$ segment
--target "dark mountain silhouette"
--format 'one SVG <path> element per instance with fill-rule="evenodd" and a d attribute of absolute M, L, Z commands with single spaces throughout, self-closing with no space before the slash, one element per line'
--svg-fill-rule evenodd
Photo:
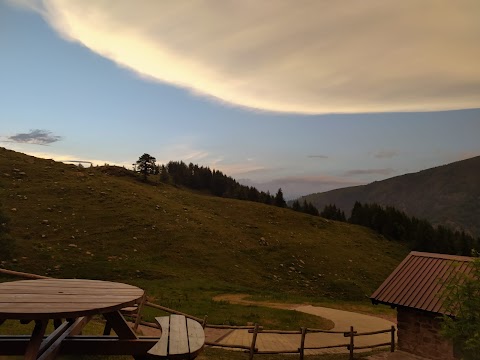
<path fill-rule="evenodd" d="M 301 198 L 309 201 L 319 209 L 323 209 L 327 204 L 334 204 L 349 215 L 356 200 L 363 203 L 375 203 L 386 206 L 392 206 L 412 216 L 429 220 L 434 225 L 443 225 L 456 230 L 464 230 L 474 236 L 480 236 L 480 156 L 437 167 L 376 182 L 367 185 L 344 188 L 326 192 L 307 195 Z"/>

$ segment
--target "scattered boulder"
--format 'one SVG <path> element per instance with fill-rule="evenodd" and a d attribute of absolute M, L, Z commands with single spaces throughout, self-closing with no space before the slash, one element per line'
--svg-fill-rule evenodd
<path fill-rule="evenodd" d="M 262 236 L 259 240 L 259 244 L 262 246 L 268 246 L 269 244 L 267 240 L 263 237 Z"/>

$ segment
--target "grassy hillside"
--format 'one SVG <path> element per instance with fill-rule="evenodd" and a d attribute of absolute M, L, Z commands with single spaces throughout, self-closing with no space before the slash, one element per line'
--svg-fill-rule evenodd
<path fill-rule="evenodd" d="M 2 267 L 58 277 L 76 277 L 123 280 L 174 295 L 177 288 L 187 289 L 192 295 L 199 291 L 286 294 L 308 298 L 363 299 L 377 287 L 406 254 L 407 250 L 396 243 L 389 242 L 367 229 L 257 203 L 213 197 L 162 184 L 144 184 L 130 173 L 117 168 L 82 168 L 24 155 L 0 148 L 0 194 L 2 210 L 10 219 L 11 236 L 16 240 L 14 255 L 10 259 L 0 258 Z M 164 303 L 178 297 L 165 295 Z"/>
<path fill-rule="evenodd" d="M 415 173 L 403 175 L 382 181 L 375 182 L 367 185 L 345 188 L 322 193 L 313 194 L 303 197 L 314 204 L 320 211 L 326 204 L 334 203 L 349 215 L 356 200 L 364 203 L 377 203 L 381 205 L 390 205 L 410 215 L 429 220 L 433 225 L 444 225 L 456 230 L 465 230 L 475 236 L 480 236 L 480 224 L 478 220 L 480 216 L 480 156 L 430 169 Z"/>

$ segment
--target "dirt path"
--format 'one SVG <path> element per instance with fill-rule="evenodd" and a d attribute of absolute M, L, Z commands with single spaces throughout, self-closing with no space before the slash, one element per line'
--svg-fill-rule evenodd
<path fill-rule="evenodd" d="M 251 295 L 245 294 L 221 294 L 223 295 L 218 295 L 213 298 L 214 301 L 227 301 L 233 304 L 248 305 L 255 305 L 269 307 L 273 308 L 291 310 L 295 310 L 300 307 L 309 305 L 311 304 L 305 304 L 279 303 L 275 302 L 250 300 L 246 299 Z M 379 318 L 389 321 L 396 324 L 396 316 L 388 314 L 372 314 L 367 312 L 360 309 L 354 309 L 349 312 L 362 314 Z"/>
<path fill-rule="evenodd" d="M 219 301 L 229 301 L 236 304 L 265 306 L 298 311 L 322 317 L 333 321 L 335 325 L 332 330 L 337 331 L 349 331 L 352 325 L 357 332 L 366 332 L 389 329 L 395 323 L 379 317 L 347 311 L 302 304 L 286 304 L 270 302 L 245 300 L 246 295 L 238 294 L 228 294 L 215 297 L 214 300 Z M 300 342 L 300 335 L 289 335 L 267 334 L 259 333 L 257 339 L 257 346 L 260 351 L 270 351 L 289 350 L 298 349 Z M 347 343 L 347 339 L 341 334 L 311 333 L 306 337 L 305 347 L 328 346 Z M 243 330 L 235 330 L 220 341 L 225 344 L 250 345 L 252 340 L 252 335 Z M 390 342 L 390 333 L 367 336 L 363 336 L 355 338 L 355 346 L 369 346 L 375 344 Z M 314 354 L 347 352 L 346 347 L 338 348 L 316 350 L 308 350 L 305 354 Z"/>

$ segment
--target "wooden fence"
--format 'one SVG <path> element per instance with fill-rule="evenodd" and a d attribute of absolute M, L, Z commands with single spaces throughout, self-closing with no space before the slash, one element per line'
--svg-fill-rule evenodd
<path fill-rule="evenodd" d="M 288 331 L 286 330 L 265 330 L 258 324 L 251 326 L 241 326 L 219 325 L 207 324 L 207 315 L 203 319 L 146 301 L 144 305 L 167 312 L 186 316 L 201 323 L 204 328 L 210 328 L 240 330 L 248 330 L 252 335 L 252 340 L 249 346 L 241 344 L 224 344 L 217 342 L 206 342 L 205 344 L 211 346 L 227 348 L 241 349 L 249 353 L 249 359 L 252 360 L 256 354 L 299 354 L 300 360 L 304 360 L 305 350 L 317 350 L 333 348 L 346 348 L 349 353 L 349 359 L 353 360 L 354 350 L 367 349 L 389 346 L 392 353 L 395 349 L 395 334 L 396 330 L 394 326 L 389 329 L 362 333 L 355 331 L 352 325 L 349 331 L 337 331 L 317 329 L 303 327 L 299 330 Z M 296 334 L 301 335 L 299 347 L 295 349 L 279 351 L 260 351 L 257 347 L 257 338 L 259 333 L 282 334 Z M 305 347 L 306 337 L 308 333 L 320 333 L 337 334 L 341 336 L 339 340 L 343 338 L 349 338 L 348 342 L 345 341 L 335 345 L 311 347 Z M 391 333 L 390 341 L 381 343 L 364 346 L 355 346 L 355 338 L 361 336 L 369 336 L 384 333 Z M 157 324 L 143 321 L 139 323 L 143 325 L 158 328 Z"/>
<path fill-rule="evenodd" d="M 254 330 L 249 330 L 249 332 L 253 333 L 252 339 L 252 343 L 250 347 L 250 355 L 249 359 L 253 359 L 254 354 L 294 354 L 299 353 L 300 360 L 304 360 L 305 350 L 317 350 L 333 348 L 340 348 L 345 347 L 349 352 L 349 359 L 352 360 L 355 349 L 367 349 L 386 346 L 390 346 L 390 351 L 394 353 L 395 347 L 395 327 L 393 326 L 389 329 L 370 332 L 366 332 L 360 333 L 354 330 L 353 326 L 350 327 L 350 331 L 336 331 L 317 329 L 312 329 L 303 327 L 298 331 L 270 330 L 263 330 L 256 324 Z M 259 351 L 256 348 L 256 342 L 258 333 L 285 334 L 297 334 L 301 335 L 300 340 L 300 346 L 296 349 L 284 351 Z M 349 338 L 349 343 L 345 342 L 334 345 L 322 346 L 314 346 L 306 347 L 305 344 L 306 337 L 308 333 L 321 333 L 338 334 Z M 369 346 L 355 346 L 355 337 L 381 334 L 383 333 L 391 333 L 391 338 L 390 342 L 381 343 L 368 345 Z"/>
<path fill-rule="evenodd" d="M 256 324 L 252 326 L 236 326 L 207 324 L 207 315 L 203 319 L 182 312 L 149 302 L 144 295 L 144 297 L 138 306 L 122 309 L 122 313 L 134 319 L 134 329 L 136 330 L 140 324 L 146 326 L 154 328 L 159 328 L 156 323 L 147 322 L 142 320 L 141 313 L 144 306 L 154 308 L 166 312 L 181 315 L 200 322 L 204 328 L 228 329 L 237 330 L 247 330 L 253 334 L 251 344 L 247 346 L 240 344 L 224 344 L 217 342 L 205 342 L 206 345 L 218 347 L 240 349 L 249 353 L 249 360 L 252 360 L 255 354 L 299 354 L 300 360 L 304 360 L 305 350 L 316 350 L 345 347 L 349 352 L 349 359 L 353 360 L 354 350 L 367 349 L 379 347 L 389 346 L 392 353 L 395 349 L 395 327 L 393 326 L 389 329 L 377 331 L 358 333 L 352 325 L 349 331 L 335 331 L 309 328 L 303 327 L 299 330 L 295 331 L 279 330 L 264 330 L 262 326 Z M 300 346 L 296 349 L 280 351 L 260 351 L 257 347 L 257 338 L 259 333 L 282 334 L 300 334 Z M 308 333 L 325 333 L 342 335 L 345 338 L 349 338 L 349 341 L 334 345 L 313 347 L 305 347 L 305 341 Z M 370 336 L 382 333 L 391 333 L 391 338 L 390 342 L 376 344 L 365 346 L 355 346 L 355 338 L 361 336 Z M 26 273 L 13 271 L 0 268 L 0 273 L 31 279 L 48 279 L 49 277 Z"/>

